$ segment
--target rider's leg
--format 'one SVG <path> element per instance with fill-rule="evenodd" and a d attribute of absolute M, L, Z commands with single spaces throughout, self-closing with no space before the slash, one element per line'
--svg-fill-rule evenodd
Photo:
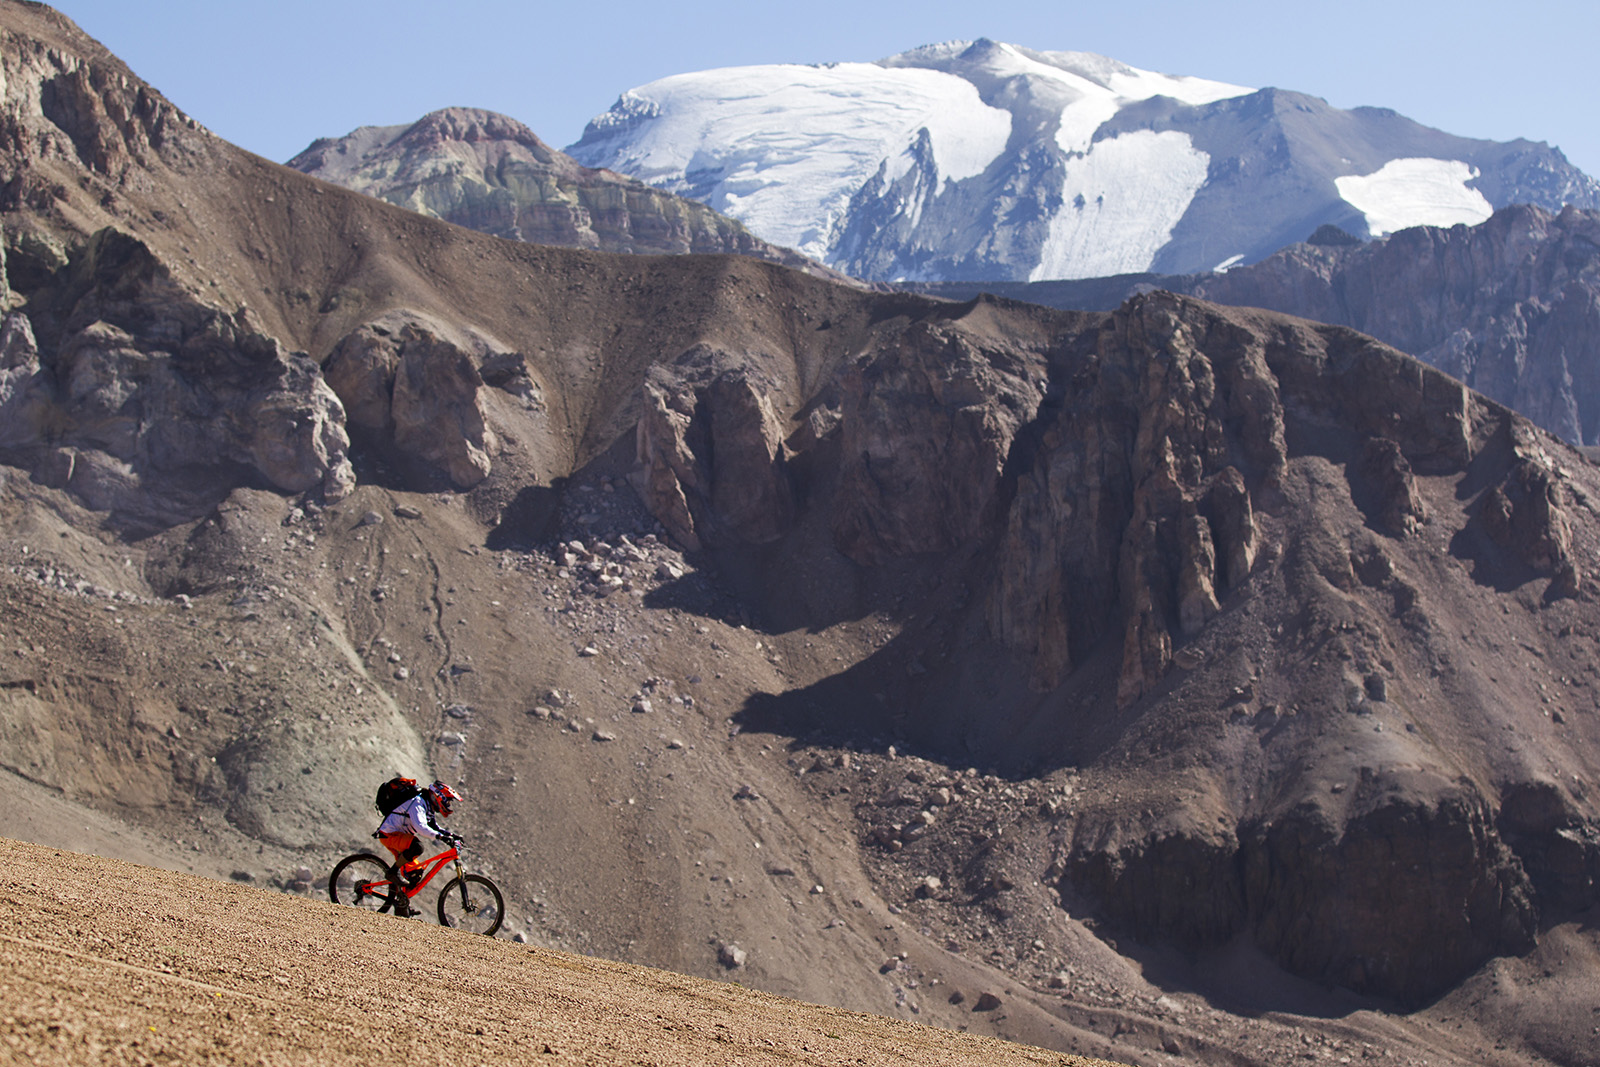
<path fill-rule="evenodd" d="M 397 855 L 397 860 L 402 860 L 399 866 L 400 872 L 410 886 L 414 886 L 420 878 L 422 865 L 419 861 L 424 849 L 421 841 L 413 837 L 409 847 L 401 854 Z"/>
<path fill-rule="evenodd" d="M 391 892 L 395 914 L 405 917 L 421 914 L 410 907 L 408 897 L 398 886 L 405 884 L 415 884 L 415 876 L 407 872 L 407 868 L 423 851 L 421 843 L 412 834 L 386 834 L 378 836 L 380 841 L 391 853 L 394 861 L 386 875 L 396 886 Z"/>
<path fill-rule="evenodd" d="M 421 846 L 414 835 L 405 833 L 379 835 L 379 841 L 392 855 L 393 861 L 387 874 L 390 878 L 397 881 L 401 878 L 407 861 L 415 858 L 421 851 Z"/>

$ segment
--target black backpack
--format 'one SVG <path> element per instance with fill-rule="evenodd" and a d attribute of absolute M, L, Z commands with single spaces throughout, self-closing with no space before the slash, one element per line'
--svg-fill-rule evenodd
<path fill-rule="evenodd" d="M 386 815 L 423 792 L 414 779 L 397 776 L 380 785 L 376 795 L 375 806 L 380 814 Z"/>

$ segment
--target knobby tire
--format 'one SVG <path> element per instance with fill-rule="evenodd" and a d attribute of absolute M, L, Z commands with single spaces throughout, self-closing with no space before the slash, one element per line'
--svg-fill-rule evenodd
<path fill-rule="evenodd" d="M 443 888 L 438 899 L 438 916 L 440 925 L 469 932 L 491 936 L 497 932 L 504 918 L 504 905 L 501 893 L 494 883 L 482 875 L 468 874 L 463 877 L 453 879 Z"/>
<path fill-rule="evenodd" d="M 385 883 L 382 892 L 363 894 L 358 891 L 358 884 L 365 882 L 387 882 L 391 865 L 378 857 L 368 853 L 357 853 L 344 858 L 334 868 L 328 883 L 329 898 L 333 903 L 367 909 L 382 913 L 391 911 L 393 906 L 390 887 Z"/>

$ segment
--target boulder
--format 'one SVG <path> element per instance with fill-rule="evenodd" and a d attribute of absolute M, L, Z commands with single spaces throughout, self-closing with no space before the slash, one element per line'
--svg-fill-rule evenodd
<path fill-rule="evenodd" d="M 325 366 L 328 383 L 345 404 L 351 424 L 394 453 L 423 470 L 441 471 L 457 489 L 471 488 L 488 475 L 497 441 L 488 423 L 480 392 L 485 386 L 476 355 L 445 337 L 421 317 L 395 312 L 380 321 L 361 326 L 337 343 Z"/>
<path fill-rule="evenodd" d="M 691 552 L 707 546 L 768 543 L 780 537 L 794 521 L 794 499 L 782 443 L 782 422 L 767 392 L 745 371 L 728 371 L 700 384 L 658 372 L 643 388 L 643 411 L 635 430 L 635 468 L 629 479 L 648 509 L 680 545 Z"/>

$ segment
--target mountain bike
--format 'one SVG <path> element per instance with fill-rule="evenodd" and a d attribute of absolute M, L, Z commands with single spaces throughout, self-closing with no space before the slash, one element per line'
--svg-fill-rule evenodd
<path fill-rule="evenodd" d="M 354 906 L 382 913 L 411 914 L 409 900 L 422 890 L 446 864 L 454 862 L 455 875 L 441 890 L 437 905 L 438 922 L 443 926 L 491 936 L 497 932 L 504 918 L 504 906 L 501 892 L 491 880 L 481 875 L 464 873 L 458 847 L 452 847 L 422 863 L 422 875 L 414 885 L 393 877 L 394 865 L 371 853 L 357 853 L 342 859 L 334 868 L 328 883 L 329 896 L 333 903 Z"/>

